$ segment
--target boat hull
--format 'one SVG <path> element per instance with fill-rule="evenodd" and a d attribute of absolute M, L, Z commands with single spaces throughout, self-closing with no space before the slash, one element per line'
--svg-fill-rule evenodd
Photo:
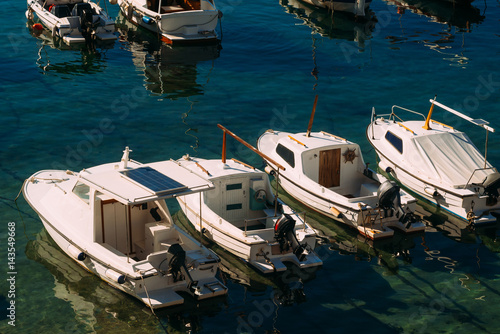
<path fill-rule="evenodd" d="M 144 260 L 137 259 L 140 255 L 128 256 L 106 242 L 95 242 L 86 238 L 89 227 L 89 218 L 95 216 L 92 211 L 93 204 L 82 201 L 72 190 L 77 178 L 74 173 L 67 174 L 63 171 L 41 171 L 26 180 L 22 190 L 25 199 L 38 215 L 48 233 L 61 250 L 86 270 L 94 274 L 113 287 L 138 299 L 151 308 L 161 308 L 184 303 L 184 298 L 177 292 L 184 292 L 199 300 L 220 296 L 227 293 L 227 288 L 215 277 L 218 267 L 218 257 L 212 252 L 202 246 L 173 224 L 168 226 L 153 223 L 153 228 L 167 230 L 176 238 L 172 244 L 165 243 L 163 248 L 147 253 Z M 160 265 L 171 256 L 168 249 L 174 244 L 182 245 L 186 260 L 193 266 L 183 272 L 193 279 L 189 281 L 185 276 L 175 278 L 166 265 Z M 192 282 L 196 282 L 193 289 L 190 286 Z M 129 233 L 137 232 L 132 228 Z M 108 200 L 111 204 L 117 201 Z M 107 217 L 111 217 L 108 212 Z"/>
<path fill-rule="evenodd" d="M 330 218 L 345 224 L 350 227 L 355 229 L 361 234 L 369 239 L 376 240 L 393 237 L 395 231 L 389 227 L 399 227 L 399 221 L 395 219 L 388 221 L 376 226 L 368 226 L 362 222 L 367 214 L 360 210 L 342 205 L 315 194 L 306 189 L 299 186 L 282 174 L 279 180 L 280 184 L 287 193 L 300 202 L 312 209 Z M 341 212 L 341 214 L 337 215 L 332 213 L 332 207 Z M 423 230 L 425 226 L 421 228 L 412 232 L 417 232 Z M 404 231 L 404 228 L 400 230 Z"/>
<path fill-rule="evenodd" d="M 391 118 L 387 119 L 379 116 L 371 121 L 366 130 L 366 135 L 369 142 L 374 148 L 379 159 L 379 168 L 403 186 L 420 198 L 436 206 L 437 210 L 443 210 L 471 224 L 487 224 L 496 223 L 500 205 L 499 201 L 488 196 L 485 190 L 481 190 L 483 177 L 496 170 L 490 165 L 485 166 L 486 162 L 472 142 L 465 134 L 447 125 L 433 121 L 432 127 L 426 128 L 423 121 L 394 122 Z M 397 148 L 386 138 L 393 135 L 401 144 L 401 148 Z M 403 154 L 403 144 L 405 149 Z"/>
<path fill-rule="evenodd" d="M 80 18 L 77 16 L 69 16 L 60 18 L 53 14 L 37 0 L 28 0 L 28 8 L 26 15 L 28 19 L 34 19 L 34 14 L 51 33 L 53 38 L 61 38 L 67 45 L 86 43 L 87 41 L 82 32 L 80 24 Z M 113 34 L 115 31 L 115 26 L 114 22 L 100 7 L 89 1 L 84 1 L 90 4 L 92 8 L 97 14 L 93 14 L 93 19 L 100 22 L 97 27 L 96 27 L 92 36 L 101 41 L 112 41 L 118 38 Z M 68 0 L 67 3 L 73 5 L 75 1 Z"/>
<path fill-rule="evenodd" d="M 228 232 L 234 229 L 232 225 L 221 218 L 217 218 L 207 213 L 212 210 L 204 206 L 199 210 L 199 197 L 196 195 L 189 195 L 177 198 L 183 212 L 192 226 L 205 237 L 222 247 L 229 252 L 240 258 L 264 273 L 268 273 L 284 271 L 288 268 L 283 262 L 289 262 L 294 264 L 300 268 L 307 268 L 321 265 L 322 261 L 311 251 L 303 261 L 299 261 L 297 257 L 290 251 L 280 252 L 279 245 L 274 239 L 274 228 L 270 227 L 265 230 L 252 231 L 248 230 L 245 235 L 244 231 Z M 298 241 L 302 244 L 307 244 L 309 249 L 314 249 L 316 242 L 316 237 L 314 231 L 307 227 L 307 232 L 297 232 Z M 201 222 L 198 212 L 202 212 L 205 217 L 212 217 L 207 219 L 203 218 Z M 301 218 L 295 215 L 296 220 Z"/>
<path fill-rule="evenodd" d="M 159 14 L 153 11 L 134 3 L 134 1 L 118 0 L 121 12 L 129 22 L 155 33 L 159 34 L 162 41 L 168 44 L 189 44 L 212 43 L 217 41 L 217 35 L 215 31 L 218 22 L 219 12 L 211 2 L 203 1 L 204 5 L 212 7 L 210 9 L 190 10 Z"/>
<path fill-rule="evenodd" d="M 390 175 L 395 180 L 420 198 L 436 206 L 438 210 L 443 210 L 465 221 L 469 221 L 468 213 L 474 206 L 475 210 L 473 211 L 481 216 L 474 220 L 474 224 L 493 224 L 497 222 L 497 217 L 489 213 L 488 208 L 484 208 L 478 211 L 478 207 L 472 203 L 482 203 L 486 201 L 487 196 L 479 196 L 471 192 L 464 195 L 457 194 L 456 190 L 451 191 L 443 187 L 439 187 L 428 183 L 413 175 L 404 169 L 399 167 L 394 163 L 383 155 L 380 151 L 376 150 L 377 154 L 380 159 L 379 166 L 382 166 L 384 171 L 390 169 Z M 433 197 L 434 191 L 438 191 L 438 195 Z"/>
<path fill-rule="evenodd" d="M 379 200 L 378 194 L 380 185 L 387 180 L 384 177 L 367 168 L 359 154 L 352 159 L 357 163 L 350 163 L 346 160 L 343 164 L 338 160 L 332 159 L 330 164 L 325 163 L 326 159 L 319 163 L 317 157 L 324 156 L 336 150 L 338 155 L 343 150 L 345 160 L 346 152 L 359 152 L 359 145 L 343 140 L 321 132 L 308 135 L 269 130 L 258 139 L 258 148 L 270 158 L 287 166 L 286 170 L 280 170 L 279 177 L 275 170 L 276 166 L 268 161 L 266 171 L 275 176 L 285 191 L 298 201 L 326 216 L 343 223 L 355 229 L 361 234 L 373 240 L 393 237 L 395 228 L 406 233 L 420 232 L 426 228 L 422 222 L 414 222 L 408 228 L 402 224 L 399 217 L 393 209 L 385 210 L 378 208 Z M 416 207 L 416 200 L 407 194 L 400 192 L 400 197 L 403 211 L 413 213 Z M 319 183 L 319 171 L 324 175 L 338 175 L 338 183 L 327 185 Z M 278 152 L 278 147 L 283 152 L 283 146 L 293 152 L 293 160 L 287 161 Z"/>

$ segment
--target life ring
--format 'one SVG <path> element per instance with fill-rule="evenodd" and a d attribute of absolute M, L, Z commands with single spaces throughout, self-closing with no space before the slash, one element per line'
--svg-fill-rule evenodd
<path fill-rule="evenodd" d="M 256 191 L 254 195 L 254 199 L 259 203 L 264 203 L 267 197 L 267 194 L 265 190 L 263 189 L 259 189 L 261 190 Z"/>

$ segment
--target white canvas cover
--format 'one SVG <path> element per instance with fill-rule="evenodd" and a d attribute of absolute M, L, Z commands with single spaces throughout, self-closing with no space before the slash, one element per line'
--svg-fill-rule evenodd
<path fill-rule="evenodd" d="M 473 173 L 474 175 L 470 182 L 473 183 L 481 183 L 487 175 L 491 173 L 491 169 L 483 170 L 474 172 L 474 170 L 484 168 L 484 157 L 468 137 L 462 132 L 446 132 L 420 136 L 416 136 L 412 139 L 415 145 L 415 150 L 406 150 L 410 164 L 415 168 L 422 171 L 422 173 L 441 182 L 456 188 L 460 188 L 467 184 Z M 491 167 L 490 163 L 486 163 L 487 168 Z"/>

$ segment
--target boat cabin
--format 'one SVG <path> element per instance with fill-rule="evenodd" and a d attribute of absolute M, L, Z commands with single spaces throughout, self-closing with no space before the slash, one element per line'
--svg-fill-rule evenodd
<path fill-rule="evenodd" d="M 276 148 L 276 154 L 282 158 L 286 163 L 285 167 L 293 169 L 296 174 L 299 178 L 306 177 L 323 187 L 330 189 L 349 198 L 353 198 L 376 195 L 378 187 L 378 183 L 365 175 L 369 172 L 364 162 L 359 145 L 351 142 L 339 137 L 322 132 L 318 133 L 311 133 L 310 137 L 306 137 L 305 133 L 290 135 L 281 138 L 278 142 Z"/>
<path fill-rule="evenodd" d="M 223 171 L 228 174 L 216 176 L 210 179 L 216 190 L 203 192 L 204 203 L 223 219 L 240 229 L 245 230 L 245 225 L 247 230 L 273 228 L 275 221 L 274 216 L 274 197 L 269 180 L 269 176 L 264 172 L 258 171 L 231 161 L 230 167 Z M 221 165 L 220 160 L 216 163 Z"/>
<path fill-rule="evenodd" d="M 87 231 L 90 239 L 115 253 L 119 252 L 136 261 L 146 260 L 150 254 L 168 250 L 170 246 L 187 242 L 186 238 L 174 228 L 171 215 L 164 199 L 206 190 L 211 188 L 211 184 L 205 180 L 197 177 L 170 161 L 165 161 L 146 165 L 137 165 L 132 168 L 118 169 L 108 169 L 102 172 L 94 171 L 82 171 L 79 176 L 72 191 L 84 204 L 89 206 L 92 222 L 92 229 Z"/>

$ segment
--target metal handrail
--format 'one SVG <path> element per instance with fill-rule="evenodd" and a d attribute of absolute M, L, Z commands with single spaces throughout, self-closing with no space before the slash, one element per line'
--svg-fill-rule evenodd
<path fill-rule="evenodd" d="M 394 112 L 394 108 L 399 108 L 399 109 L 407 111 L 412 113 L 418 115 L 422 116 L 425 121 L 426 117 L 426 116 L 421 113 L 414 111 L 413 110 L 402 107 L 395 105 L 393 105 L 391 109 L 391 115 L 393 115 L 397 117 L 395 113 Z M 401 120 L 399 117 L 398 118 Z"/>
<path fill-rule="evenodd" d="M 465 186 L 464 187 L 463 189 L 466 189 L 468 187 L 471 180 L 476 171 L 490 170 L 494 170 L 492 171 L 497 172 L 497 169 L 494 167 L 489 167 L 485 168 L 479 168 L 474 170 Z"/>

